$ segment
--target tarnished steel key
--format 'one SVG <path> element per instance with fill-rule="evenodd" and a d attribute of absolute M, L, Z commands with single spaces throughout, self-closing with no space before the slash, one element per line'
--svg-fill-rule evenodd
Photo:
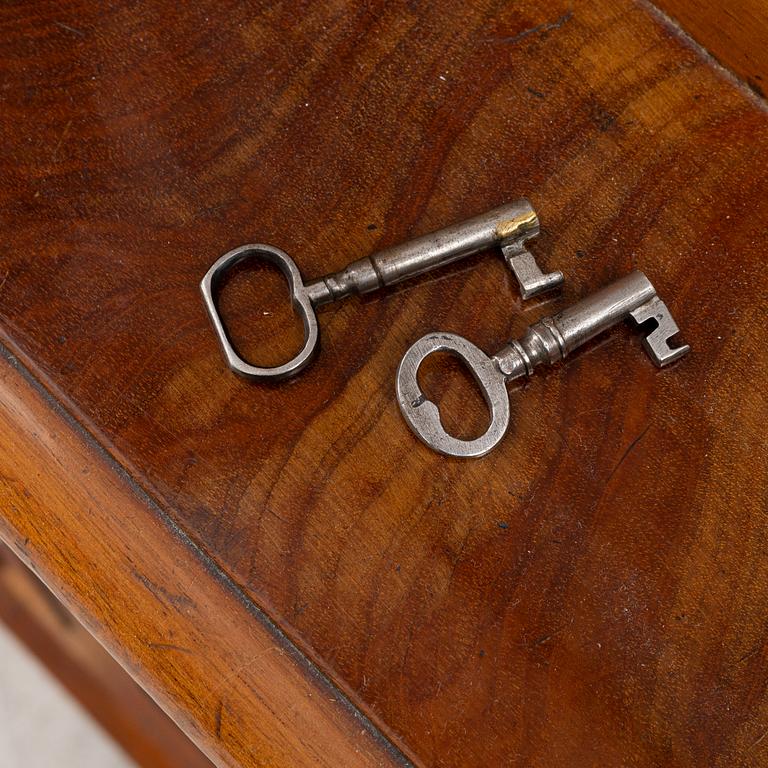
<path fill-rule="evenodd" d="M 536 366 L 542 363 L 552 364 L 561 360 L 581 345 L 615 324 L 630 318 L 637 324 L 653 321 L 654 327 L 643 339 L 643 346 L 655 364 L 662 367 L 676 361 L 689 351 L 689 345 L 671 347 L 670 340 L 679 330 L 666 305 L 659 299 L 652 284 L 642 272 L 635 271 L 580 301 L 552 317 L 546 317 L 533 324 L 521 338 L 511 342 L 490 358 L 462 336 L 438 332 L 427 334 L 410 347 L 402 359 L 396 377 L 397 398 L 402 413 L 409 426 L 426 445 L 443 454 L 462 457 L 476 457 L 484 455 L 499 443 L 509 427 L 510 411 L 506 382 L 532 374 Z M 480 388 L 491 413 L 491 425 L 482 436 L 472 440 L 459 439 L 447 433 L 441 422 L 438 407 L 421 392 L 417 378 L 420 365 L 428 355 L 441 351 L 452 353 L 466 363 Z"/>
<path fill-rule="evenodd" d="M 319 330 L 314 308 L 354 294 L 364 294 L 426 272 L 491 247 L 498 245 L 518 281 L 524 299 L 561 285 L 564 276 L 560 272 L 542 273 L 533 257 L 525 248 L 525 242 L 539 233 L 538 218 L 529 201 L 521 199 L 470 219 L 355 261 L 339 271 L 305 283 L 293 260 L 280 249 L 264 244 L 245 245 L 228 252 L 212 265 L 201 282 L 203 299 L 226 360 L 232 370 L 248 378 L 261 379 L 283 379 L 299 373 L 310 363 L 319 346 Z M 277 265 L 286 276 L 294 309 L 302 316 L 304 328 L 304 344 L 299 353 L 286 363 L 273 367 L 262 367 L 250 364 L 237 353 L 229 338 L 216 306 L 215 293 L 217 284 L 226 272 L 238 263 L 251 258 L 263 260 Z"/>

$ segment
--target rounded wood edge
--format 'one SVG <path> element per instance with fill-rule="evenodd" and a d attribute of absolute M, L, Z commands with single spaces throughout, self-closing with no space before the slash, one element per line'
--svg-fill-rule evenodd
<path fill-rule="evenodd" d="M 218 766 L 401 766 L 413 764 L 302 655 L 214 566 L 138 492 L 106 456 L 5 349 L 0 353 L 0 536 Z"/>

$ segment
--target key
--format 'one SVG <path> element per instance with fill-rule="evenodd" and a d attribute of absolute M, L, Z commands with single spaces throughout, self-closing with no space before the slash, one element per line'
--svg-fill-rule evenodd
<path fill-rule="evenodd" d="M 264 244 L 245 245 L 228 252 L 212 265 L 201 282 L 201 290 L 206 308 L 228 365 L 237 373 L 251 379 L 283 379 L 299 373 L 311 362 L 319 347 L 319 330 L 314 308 L 356 294 L 364 294 L 423 273 L 494 246 L 500 246 L 505 259 L 518 281 L 524 299 L 560 286 L 564 280 L 561 272 L 543 273 L 525 246 L 526 241 L 539 234 L 539 220 L 529 201 L 521 199 L 463 222 L 420 237 L 404 244 L 385 249 L 351 263 L 340 271 L 305 283 L 293 260 L 280 249 Z M 237 353 L 229 338 L 218 311 L 215 299 L 216 288 L 224 274 L 238 263 L 249 258 L 258 258 L 272 263 L 279 267 L 287 279 L 294 309 L 302 318 L 304 329 L 304 345 L 294 358 L 279 366 L 263 367 L 250 364 Z"/>
<path fill-rule="evenodd" d="M 669 340 L 680 332 L 666 305 L 659 299 L 652 284 L 642 272 L 634 271 L 552 317 L 546 317 L 533 324 L 521 338 L 511 342 L 490 358 L 462 336 L 437 332 L 427 334 L 412 345 L 401 360 L 396 377 L 397 400 L 402 413 L 411 430 L 429 447 L 442 454 L 460 457 L 477 457 L 485 455 L 501 441 L 509 426 L 510 410 L 506 382 L 525 376 L 531 376 L 537 365 L 557 363 L 580 346 L 612 326 L 626 319 L 655 326 L 643 339 L 643 346 L 655 364 L 661 368 L 679 359 L 689 351 L 689 345 L 672 347 Z M 482 392 L 491 416 L 490 428 L 481 436 L 472 440 L 463 440 L 450 435 L 442 426 L 438 407 L 423 394 L 418 384 L 418 370 L 426 356 L 439 351 L 451 352 L 468 366 Z"/>

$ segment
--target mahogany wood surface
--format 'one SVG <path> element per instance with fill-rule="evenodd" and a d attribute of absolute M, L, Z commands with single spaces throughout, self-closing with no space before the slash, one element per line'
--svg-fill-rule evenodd
<path fill-rule="evenodd" d="M 211 764 L 146 693 L 61 604 L 34 575 L 6 546 L 0 544 L 0 621 L 10 628 L 136 762 L 141 768 L 210 768 Z"/>
<path fill-rule="evenodd" d="M 768 515 L 765 229 L 768 222 L 768 117 L 764 104 L 647 4 L 616 0 L 524 2 L 133 3 L 82 2 L 13 4 L 0 9 L 3 244 L 0 248 L 0 332 L 3 342 L 132 479 L 100 459 L 98 480 L 66 464 L 73 441 L 97 452 L 79 432 L 58 447 L 40 435 L 74 429 L 7 366 L 2 393 L 4 495 L 15 500 L 0 529 L 30 561 L 38 563 L 87 623 L 218 760 L 231 765 L 361 765 L 409 760 L 422 766 L 758 766 L 768 764 Z M 563 296 L 522 303 L 498 255 L 482 257 L 375 295 L 321 309 L 322 354 L 300 378 L 274 387 L 240 381 L 225 368 L 202 308 L 196 284 L 215 257 L 244 241 L 271 242 L 292 254 L 307 279 L 339 268 L 353 258 L 523 195 L 531 197 L 545 229 L 533 247 L 543 264 L 567 274 Z M 638 337 L 621 328 L 512 392 L 513 426 L 501 447 L 481 461 L 450 460 L 430 452 L 405 428 L 394 399 L 394 373 L 405 348 L 427 330 L 454 330 L 491 352 L 527 324 L 636 267 L 646 271 L 694 350 L 673 368 L 658 372 L 642 353 Z M 263 363 L 298 339 L 275 273 L 253 268 L 230 280 L 221 300 L 239 347 Z M 451 423 L 470 431 L 483 422 L 465 377 L 444 360 L 425 371 L 426 390 L 452 410 Z M 293 661 L 251 654 L 271 643 L 261 608 L 304 655 Z M 146 582 L 163 584 L 178 600 L 152 601 Z M 317 669 L 334 681 L 331 696 L 306 698 L 314 686 L 329 686 Z M 159 653 L 146 643 L 178 644 L 192 652 Z M 96 593 L 82 583 L 82 564 L 101 585 Z M 358 728 L 352 704 L 371 719 Z M 223 710 L 239 727 L 221 728 Z"/>

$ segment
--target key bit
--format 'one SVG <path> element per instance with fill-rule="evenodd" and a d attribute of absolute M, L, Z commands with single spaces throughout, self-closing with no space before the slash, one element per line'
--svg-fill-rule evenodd
<path fill-rule="evenodd" d="M 501 244 L 501 250 L 506 262 L 517 279 L 520 289 L 522 298 L 526 300 L 546 291 L 552 290 L 562 285 L 564 279 L 563 273 L 558 271 L 547 273 L 542 272 L 533 255 L 526 249 L 525 244 L 528 239 L 539 234 L 539 224 L 536 215 L 532 214 L 531 219 L 519 228 L 517 234 L 506 239 Z"/>
<path fill-rule="evenodd" d="M 404 355 L 397 373 L 397 398 L 402 413 L 409 426 L 426 445 L 443 454 L 462 457 L 477 457 L 488 453 L 503 437 L 509 427 L 510 411 L 506 382 L 524 376 L 531 376 L 537 365 L 557 363 L 583 344 L 617 323 L 629 319 L 640 325 L 653 322 L 655 327 L 643 338 L 643 346 L 655 364 L 663 368 L 689 352 L 689 345 L 672 347 L 670 341 L 680 331 L 666 305 L 659 299 L 652 284 L 642 272 L 636 270 L 552 317 L 546 317 L 531 325 L 520 339 L 512 341 L 491 357 L 462 337 L 448 333 L 430 333 L 418 340 Z M 491 414 L 491 424 L 483 435 L 473 440 L 462 440 L 447 433 L 442 424 L 437 406 L 426 398 L 418 385 L 418 370 L 426 356 L 439 351 L 449 352 L 463 360 L 469 368 L 482 392 Z"/>

